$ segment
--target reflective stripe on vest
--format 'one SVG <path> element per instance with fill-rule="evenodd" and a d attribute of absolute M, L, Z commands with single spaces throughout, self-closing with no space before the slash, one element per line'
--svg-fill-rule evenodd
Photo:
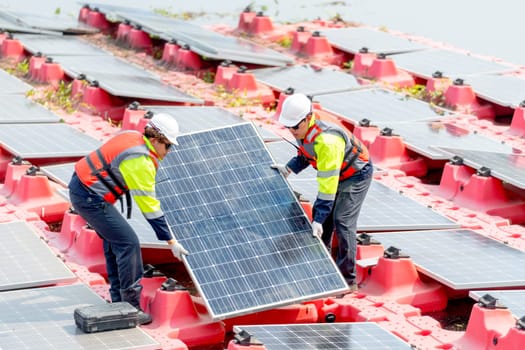
<path fill-rule="evenodd" d="M 330 125 L 316 119 L 315 122 L 308 130 L 306 135 L 299 148 L 300 154 L 304 156 L 313 167 L 317 170 L 317 157 L 314 150 L 315 139 L 322 133 L 324 132 L 340 136 L 345 140 L 345 146 L 344 159 L 339 172 L 339 181 L 343 181 L 349 178 L 358 171 L 362 169 L 369 161 L 369 156 L 367 148 L 352 134 L 335 125 Z"/>
<path fill-rule="evenodd" d="M 152 159 L 156 167 L 158 167 L 158 163 L 156 155 L 148 149 L 142 134 L 136 131 L 125 131 L 113 137 L 99 148 L 77 162 L 75 166 L 75 170 L 81 182 L 93 191 L 101 196 L 108 202 L 113 204 L 128 190 L 119 168 L 121 162 L 131 156 L 136 156 L 147 155 Z"/>

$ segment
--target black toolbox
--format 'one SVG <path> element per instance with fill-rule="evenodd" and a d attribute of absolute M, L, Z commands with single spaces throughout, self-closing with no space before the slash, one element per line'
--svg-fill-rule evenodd
<path fill-rule="evenodd" d="M 74 311 L 74 316 L 75 322 L 78 328 L 87 333 L 97 332 L 121 329 L 132 328 L 138 326 L 138 310 L 127 302 L 117 302 L 113 303 L 108 303 L 100 305 L 94 305 L 76 308 Z"/>

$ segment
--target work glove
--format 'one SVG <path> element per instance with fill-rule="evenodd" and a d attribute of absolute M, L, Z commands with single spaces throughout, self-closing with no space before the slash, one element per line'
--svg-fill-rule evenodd
<path fill-rule="evenodd" d="M 286 165 L 278 164 L 273 164 L 272 163 L 271 168 L 276 169 L 278 170 L 280 174 L 282 174 L 286 179 L 291 172 L 291 171 Z"/>
<path fill-rule="evenodd" d="M 323 228 L 322 224 L 315 221 L 312 224 L 312 233 L 314 237 L 316 237 L 321 238 L 323 233 Z"/>
<path fill-rule="evenodd" d="M 171 245 L 170 246 L 172 253 L 174 256 L 175 257 L 181 261 L 182 261 L 182 255 L 188 255 L 189 253 L 180 243 L 176 242 Z"/>

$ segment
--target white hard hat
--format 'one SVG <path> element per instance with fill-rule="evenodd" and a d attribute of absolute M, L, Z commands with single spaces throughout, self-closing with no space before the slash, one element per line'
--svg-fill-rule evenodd
<path fill-rule="evenodd" d="M 279 122 L 286 127 L 292 127 L 298 124 L 302 120 L 311 112 L 312 108 L 312 104 L 310 99 L 305 95 L 301 93 L 295 93 L 284 100 L 279 117 Z"/>
<path fill-rule="evenodd" d="M 155 129 L 168 139 L 171 144 L 179 145 L 176 139 L 179 133 L 179 127 L 178 123 L 174 117 L 168 114 L 162 113 L 157 113 L 152 117 L 147 125 Z"/>

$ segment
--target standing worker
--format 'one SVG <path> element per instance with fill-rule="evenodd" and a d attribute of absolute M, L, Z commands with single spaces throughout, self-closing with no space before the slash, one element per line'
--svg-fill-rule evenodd
<path fill-rule="evenodd" d="M 286 177 L 292 172 L 298 173 L 310 165 L 317 170 L 318 194 L 312 210 L 312 223 L 313 235 L 322 239 L 325 245 L 330 249 L 334 225 L 338 242 L 336 263 L 351 290 L 357 290 L 355 279 L 355 265 L 357 245 L 356 239 L 357 223 L 359 213 L 372 180 L 373 169 L 367 148 L 349 131 L 337 126 L 328 124 L 317 119 L 313 112 L 311 100 L 304 94 L 297 93 L 285 98 L 278 121 L 287 128 L 296 139 L 299 146 L 297 156 L 293 157 L 286 165 L 271 165 Z"/>
<path fill-rule="evenodd" d="M 133 130 L 123 131 L 113 137 L 99 148 L 77 162 L 75 166 L 75 171 L 69 184 L 70 199 L 74 209 L 97 233 L 103 240 L 104 252 L 112 302 L 126 301 L 139 310 L 139 324 L 147 324 L 152 321 L 151 316 L 143 311 L 140 306 L 140 296 L 143 287 L 140 283 L 143 273 L 143 264 L 138 236 L 125 218 L 113 204 L 119 199 L 123 211 L 123 201 L 122 196 L 126 198 L 128 220 L 131 214 L 131 195 L 160 240 L 165 240 L 170 247 L 174 256 L 180 260 L 188 253 L 181 244 L 176 241 L 170 230 L 155 194 L 155 178 L 159 160 L 164 158 L 172 145 L 177 145 L 176 138 L 179 132 L 178 122 L 171 116 L 166 114 L 156 114 L 145 127 L 144 134 Z"/>

